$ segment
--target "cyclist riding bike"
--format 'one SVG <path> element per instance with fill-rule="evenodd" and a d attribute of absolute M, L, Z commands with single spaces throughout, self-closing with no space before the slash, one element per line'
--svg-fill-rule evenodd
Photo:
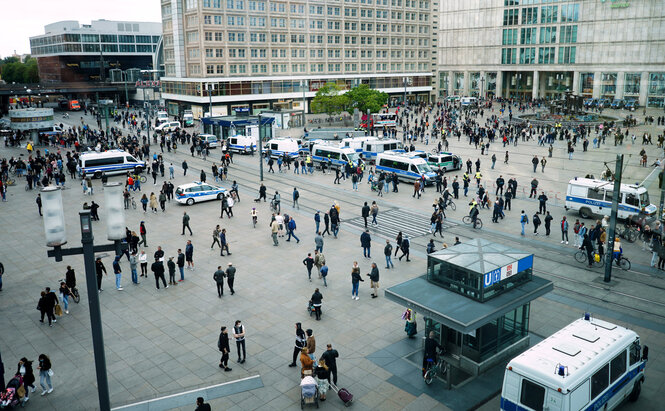
<path fill-rule="evenodd" d="M 622 253 L 622 249 L 619 237 L 616 237 L 614 242 L 612 255 L 613 261 L 616 261 L 618 265 L 621 259 Z"/>
<path fill-rule="evenodd" d="M 443 347 L 434 339 L 435 335 L 435 331 L 430 331 L 429 336 L 425 340 L 425 345 L 423 357 L 423 364 L 422 373 L 424 378 L 426 372 L 430 365 L 436 364 L 438 360 L 438 355 L 437 350 L 443 351 Z"/>
<path fill-rule="evenodd" d="M 472 227 L 476 228 L 476 223 L 479 213 L 478 204 L 474 201 L 472 207 L 469 214 L 471 218 L 472 222 Z"/>

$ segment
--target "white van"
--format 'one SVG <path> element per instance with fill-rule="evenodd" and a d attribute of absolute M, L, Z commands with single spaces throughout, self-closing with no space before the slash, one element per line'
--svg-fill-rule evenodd
<path fill-rule="evenodd" d="M 395 139 L 379 139 L 375 141 L 368 141 L 364 143 L 363 149 L 362 153 L 365 160 L 369 161 L 370 164 L 374 164 L 376 161 L 377 155 L 384 152 L 394 150 L 399 150 L 403 148 L 402 142 Z"/>
<path fill-rule="evenodd" d="M 369 142 L 374 142 L 379 139 L 376 137 L 353 137 L 351 138 L 343 138 L 341 144 L 338 146 L 343 147 L 349 147 L 353 149 L 357 152 L 363 153 L 365 144 Z"/>
<path fill-rule="evenodd" d="M 191 110 L 185 110 L 183 116 L 184 127 L 190 127 L 194 125 L 194 119 L 193 114 Z"/>
<path fill-rule="evenodd" d="M 425 176 L 425 185 L 432 184 L 435 180 L 436 174 L 423 158 L 416 156 L 410 156 L 410 153 L 401 153 L 397 154 L 384 152 L 377 155 L 376 166 L 376 170 L 389 173 L 396 173 L 399 179 L 409 182 L 413 182 L 418 179 L 423 175 Z"/>
<path fill-rule="evenodd" d="M 264 147 L 264 151 L 267 153 L 269 150 L 271 158 L 276 158 L 285 156 L 293 158 L 297 158 L 299 156 L 300 146 L 299 141 L 295 139 L 287 138 L 283 138 L 281 139 L 272 139 L 267 142 Z"/>
<path fill-rule="evenodd" d="M 357 165 L 361 154 L 349 147 L 338 147 L 329 145 L 315 144 L 312 148 L 311 154 L 312 160 L 315 165 L 320 165 L 324 163 L 335 168 L 341 168 L 350 162 L 354 165 Z"/>
<path fill-rule="evenodd" d="M 169 117 L 167 112 L 165 111 L 158 111 L 157 114 L 157 121 L 158 125 L 160 125 L 164 123 L 169 121 Z"/>
<path fill-rule="evenodd" d="M 576 177 L 569 181 L 566 193 L 565 210 L 577 210 L 582 218 L 588 218 L 595 214 L 610 216 L 612 204 L 614 183 L 609 181 L 581 178 Z M 637 185 L 621 184 L 618 212 L 618 218 L 626 219 L 630 216 L 636 216 L 642 211 L 648 215 L 652 215 L 656 213 L 657 207 L 650 203 L 648 191 L 645 187 Z"/>
<path fill-rule="evenodd" d="M 476 107 L 478 104 L 478 99 L 475 97 L 462 97 L 460 101 L 461 101 L 461 106 L 466 107 Z"/>
<path fill-rule="evenodd" d="M 253 136 L 236 135 L 228 138 L 228 149 L 232 152 L 241 153 L 251 153 L 257 150 L 257 137 Z"/>
<path fill-rule="evenodd" d="M 214 148 L 218 146 L 219 142 L 217 136 L 210 134 L 199 134 L 198 137 L 200 139 L 207 143 L 208 147 L 210 148 Z"/>
<path fill-rule="evenodd" d="M 611 323 L 596 319 L 586 312 L 584 318 L 577 320 L 513 359 L 506 365 L 499 409 L 503 411 L 524 410 L 576 411 L 581 410 L 611 410 L 619 406 L 626 398 L 637 402 L 645 378 L 644 372 L 648 356 L 648 347 L 641 348 L 639 336 L 633 331 Z"/>
<path fill-rule="evenodd" d="M 80 155 L 78 163 L 80 170 L 81 177 L 90 176 L 94 178 L 101 178 L 103 174 L 120 174 L 128 171 L 132 171 L 138 174 L 142 172 L 145 168 L 145 163 L 137 159 L 123 150 L 115 149 L 99 153 L 94 151 L 85 152 Z"/>
<path fill-rule="evenodd" d="M 172 121 L 174 122 L 165 122 L 154 128 L 155 132 L 166 132 L 175 131 L 181 128 L 181 124 L 177 121 Z"/>

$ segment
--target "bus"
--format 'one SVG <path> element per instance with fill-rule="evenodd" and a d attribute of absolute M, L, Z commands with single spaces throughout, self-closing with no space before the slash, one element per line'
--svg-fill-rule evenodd
<path fill-rule="evenodd" d="M 594 215 L 610 215 L 612 205 L 614 182 L 576 177 L 570 180 L 566 191 L 565 210 L 577 210 L 582 218 L 588 218 Z M 657 207 L 650 203 L 649 196 L 647 189 L 640 185 L 621 184 L 621 190 L 619 199 L 618 218 L 625 219 L 631 216 L 636 216 L 641 213 L 651 215 L 656 213 Z"/>
<path fill-rule="evenodd" d="M 376 164 L 376 168 L 377 172 L 395 173 L 401 181 L 413 182 L 425 175 L 425 185 L 431 185 L 435 180 L 436 174 L 423 158 L 416 156 L 410 156 L 409 153 L 399 154 L 383 152 L 377 155 Z"/>
<path fill-rule="evenodd" d="M 90 175 L 94 178 L 101 178 L 103 173 L 107 175 L 124 173 L 128 171 L 133 171 L 137 174 L 141 173 L 145 168 L 145 163 L 137 159 L 123 150 L 117 149 L 101 152 L 89 151 L 81 154 L 79 160 L 80 173 L 83 178 Z"/>
<path fill-rule="evenodd" d="M 371 114 L 370 121 L 370 126 L 375 129 L 389 128 L 393 128 L 397 127 L 397 114 L 393 112 L 389 112 L 387 113 L 377 113 Z"/>
<path fill-rule="evenodd" d="M 640 337 L 633 331 L 605 321 L 593 318 L 588 312 L 582 317 L 513 359 L 507 364 L 504 375 L 500 404 L 501 411 L 528 410 L 540 411 L 545 410 L 570 411 L 587 410 L 613 410 L 626 399 L 637 402 L 645 377 L 644 372 L 648 358 L 648 347 L 640 345 Z"/>

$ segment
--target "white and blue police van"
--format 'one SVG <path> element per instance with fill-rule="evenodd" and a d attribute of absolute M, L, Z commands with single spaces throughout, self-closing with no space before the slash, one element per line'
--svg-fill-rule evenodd
<path fill-rule="evenodd" d="M 270 157 L 274 158 L 283 157 L 285 156 L 294 159 L 298 157 L 301 149 L 300 140 L 289 138 L 270 139 L 264 146 L 264 150 L 267 154 L 269 152 Z"/>
<path fill-rule="evenodd" d="M 402 144 L 399 140 L 393 139 L 379 139 L 375 141 L 368 141 L 364 144 L 362 153 L 364 159 L 368 161 L 371 164 L 375 164 L 378 154 L 388 151 L 398 150 L 402 149 Z"/>
<path fill-rule="evenodd" d="M 194 182 L 178 186 L 175 191 L 175 200 L 181 204 L 192 205 L 199 202 L 221 199 L 226 191 L 224 188 L 202 182 Z"/>
<path fill-rule="evenodd" d="M 644 372 L 648 358 L 648 347 L 640 345 L 640 337 L 634 331 L 593 317 L 587 312 L 583 318 L 577 320 L 513 359 L 506 366 L 502 388 L 500 410 L 507 411 L 548 410 L 552 411 L 609 410 L 615 409 L 625 400 L 637 401 L 645 378 Z"/>
<path fill-rule="evenodd" d="M 138 160 L 133 156 L 123 150 L 116 149 L 101 152 L 91 151 L 82 153 L 79 158 L 78 162 L 80 173 L 82 177 L 91 176 L 94 178 L 101 178 L 103 174 L 110 175 L 124 173 L 131 171 L 139 175 L 145 168 L 145 162 Z"/>
<path fill-rule="evenodd" d="M 257 149 L 257 145 L 258 139 L 254 136 L 236 135 L 228 138 L 228 143 L 227 143 L 229 151 L 244 154 L 255 152 Z"/>
<path fill-rule="evenodd" d="M 588 218 L 594 215 L 610 215 L 612 206 L 613 196 L 614 182 L 576 177 L 570 180 L 567 188 L 565 206 L 566 210 L 577 210 L 582 218 Z M 641 212 L 648 215 L 652 215 L 656 213 L 657 207 L 650 203 L 649 196 L 647 189 L 640 185 L 621 184 L 617 218 L 625 219 L 631 216 L 636 216 Z"/>
<path fill-rule="evenodd" d="M 365 144 L 369 142 L 373 142 L 378 140 L 378 138 L 370 136 L 368 137 L 355 137 L 343 138 L 339 146 L 342 147 L 349 147 L 353 149 L 357 152 L 363 152 Z"/>
<path fill-rule="evenodd" d="M 311 154 L 312 162 L 316 165 L 320 166 L 322 164 L 330 165 L 333 168 L 338 168 L 343 169 L 347 163 L 357 167 L 360 157 L 360 153 L 349 147 L 341 147 L 332 145 L 318 144 L 312 145 Z"/>
<path fill-rule="evenodd" d="M 434 184 L 436 174 L 423 158 L 418 156 L 412 156 L 408 153 L 383 152 L 377 155 L 376 164 L 376 170 L 389 173 L 395 173 L 401 181 L 414 182 L 424 176 L 426 185 Z"/>

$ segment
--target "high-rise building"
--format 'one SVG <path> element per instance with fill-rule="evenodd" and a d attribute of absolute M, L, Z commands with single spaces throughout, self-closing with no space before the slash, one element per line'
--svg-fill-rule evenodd
<path fill-rule="evenodd" d="M 637 100 L 640 105 L 663 106 L 665 102 L 665 9 L 660 1 L 602 0 L 480 0 L 461 1 L 440 1 L 438 20 L 437 96 L 442 97 L 456 95 L 479 95 L 515 98 L 558 98 L 567 91 L 590 98 Z"/>
<path fill-rule="evenodd" d="M 162 79 L 162 94 L 171 115 L 189 106 L 197 117 L 208 111 L 207 105 L 212 99 L 213 114 L 231 114 L 235 109 L 246 108 L 255 113 L 264 109 L 279 107 L 303 108 L 303 100 L 310 100 L 322 85 L 332 82 L 345 89 L 362 84 L 387 92 L 393 103 L 406 97 L 415 102 L 429 100 L 432 90 L 433 48 L 436 42 L 434 35 L 433 2 L 429 0 L 317 0 L 303 1 L 233 0 L 162 0 L 165 75 Z"/>
<path fill-rule="evenodd" d="M 79 25 L 79 21 L 61 21 L 44 26 L 46 34 L 30 37 L 31 55 L 37 59 L 41 81 L 53 82 L 98 81 L 110 79 L 110 70 L 116 69 L 123 70 L 135 69 L 144 70 L 160 70 L 161 61 L 161 23 L 94 20 L 89 24 Z"/>

